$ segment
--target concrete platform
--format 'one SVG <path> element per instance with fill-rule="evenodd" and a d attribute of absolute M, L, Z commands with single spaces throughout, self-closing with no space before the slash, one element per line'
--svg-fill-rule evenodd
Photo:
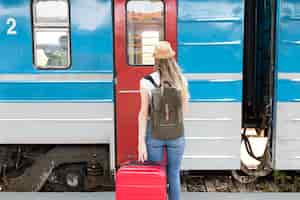
<path fill-rule="evenodd" d="M 222 193 L 204 192 L 206 193 L 198 192 L 182 192 L 182 200 L 202 200 L 200 199 L 207 200 L 300 200 L 300 193 Z M 95 193 L 0 193 L 0 199 L 11 200 L 114 200 L 116 195 L 112 192 L 97 192 Z"/>

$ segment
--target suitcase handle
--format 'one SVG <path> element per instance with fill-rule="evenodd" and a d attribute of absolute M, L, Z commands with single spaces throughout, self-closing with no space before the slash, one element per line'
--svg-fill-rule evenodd
<path fill-rule="evenodd" d="M 164 165 L 163 162 L 162 162 L 146 161 L 142 162 L 135 160 L 129 160 L 131 161 L 127 161 L 123 164 L 121 165 L 123 166 L 132 165 L 145 166 L 149 166 L 153 165 L 158 166 L 162 166 Z"/>

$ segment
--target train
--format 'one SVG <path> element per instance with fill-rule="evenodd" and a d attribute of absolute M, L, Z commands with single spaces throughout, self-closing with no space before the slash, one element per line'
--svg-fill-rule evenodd
<path fill-rule="evenodd" d="M 190 99 L 189 103 L 190 111 L 184 116 L 186 145 L 181 168 L 183 173 L 229 172 L 241 182 L 254 181 L 257 177 L 266 176 L 275 170 L 297 172 L 300 168 L 300 141 L 296 131 L 300 129 L 300 97 L 297 92 L 300 86 L 300 71 L 298 67 L 299 45 L 300 0 L 84 0 L 0 0 L 0 187 L 0 191 L 91 191 L 113 179 L 118 168 L 125 162 L 137 160 L 138 113 L 140 104 L 139 80 L 154 70 L 153 49 L 159 40 L 168 40 L 176 52 L 176 58 L 189 84 Z"/>

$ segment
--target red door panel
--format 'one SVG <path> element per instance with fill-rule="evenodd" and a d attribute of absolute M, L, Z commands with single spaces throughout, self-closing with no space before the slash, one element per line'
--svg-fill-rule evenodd
<path fill-rule="evenodd" d="M 117 152 L 117 163 L 118 167 L 122 163 L 129 160 L 137 160 L 138 131 L 138 113 L 140 106 L 139 82 L 142 77 L 152 72 L 153 70 L 153 66 L 130 66 L 127 62 L 127 46 L 126 42 L 127 38 L 126 27 L 126 0 L 114 0 L 114 34 L 115 44 L 114 49 L 115 49 L 116 85 L 116 128 L 117 134 L 116 138 Z M 177 46 L 177 24 L 176 20 L 177 16 L 177 9 L 176 0 L 164 0 L 165 12 L 165 39 L 169 41 L 176 52 Z"/>

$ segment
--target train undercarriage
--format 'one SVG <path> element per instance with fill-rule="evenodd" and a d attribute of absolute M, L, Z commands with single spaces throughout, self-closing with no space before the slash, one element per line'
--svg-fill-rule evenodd
<path fill-rule="evenodd" d="M 1 162 L 0 170 L 1 180 L 0 185 L 1 191 L 35 192 L 38 191 L 62 191 L 66 192 L 77 191 L 94 191 L 100 188 L 111 187 L 108 184 L 112 182 L 112 175 L 109 166 L 109 151 L 107 145 L 1 145 L 1 154 L 0 158 Z"/>

